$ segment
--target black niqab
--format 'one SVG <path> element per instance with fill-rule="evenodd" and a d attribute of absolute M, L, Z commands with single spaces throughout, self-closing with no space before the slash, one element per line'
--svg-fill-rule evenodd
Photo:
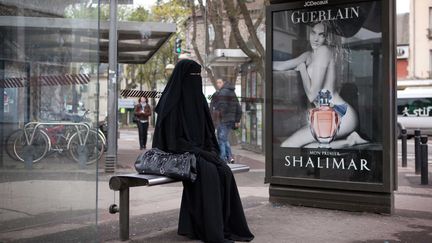
<path fill-rule="evenodd" d="M 175 67 L 159 102 L 155 110 L 158 114 L 153 141 L 153 146 L 165 151 L 176 153 L 193 152 L 197 157 L 197 169 L 198 175 L 195 182 L 183 182 L 183 193 L 179 219 L 178 234 L 194 239 L 199 239 L 205 242 L 214 242 L 251 241 L 254 237 L 248 227 L 234 177 L 229 167 L 218 157 L 219 151 L 214 129 L 207 102 L 202 92 L 202 80 L 200 75 L 201 69 L 200 65 L 191 60 L 181 60 Z"/>
<path fill-rule="evenodd" d="M 201 149 L 218 152 L 217 141 L 214 132 L 214 128 L 206 99 L 202 92 L 201 66 L 197 63 L 191 60 L 184 59 L 177 64 L 170 78 L 158 104 L 155 109 L 158 115 L 154 137 L 153 146 L 167 151 L 180 153 L 185 152 L 197 152 L 196 149 Z M 170 131 L 169 133 L 165 132 L 161 127 Z"/>

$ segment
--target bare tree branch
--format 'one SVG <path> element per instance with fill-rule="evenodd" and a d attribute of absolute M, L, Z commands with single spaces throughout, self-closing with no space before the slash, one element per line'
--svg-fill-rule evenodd
<path fill-rule="evenodd" d="M 253 44 L 260 55 L 260 56 L 264 56 L 265 52 L 265 51 L 260 41 L 257 36 L 255 27 L 250 16 L 250 14 L 244 1 L 245 0 L 238 0 L 238 5 L 240 10 L 242 14 L 250 36 Z"/>
<path fill-rule="evenodd" d="M 236 11 L 234 6 L 232 0 L 223 0 L 225 9 L 230 23 L 231 29 L 231 31 L 233 31 L 234 36 L 240 49 L 248 56 L 252 59 L 259 59 L 260 57 L 248 47 L 240 33 L 240 31 L 238 25 L 238 16 L 235 15 Z"/>
<path fill-rule="evenodd" d="M 194 2 L 194 0 L 190 0 L 189 2 L 192 12 L 193 30 L 191 43 L 192 43 L 194 51 L 199 63 L 203 66 L 206 71 L 207 75 L 214 86 L 215 86 L 215 78 L 211 69 L 205 65 L 196 42 L 196 35 L 197 27 L 196 14 Z"/>
<path fill-rule="evenodd" d="M 215 39 L 213 43 L 213 48 L 216 49 L 222 49 L 226 48 L 225 41 L 224 41 L 223 20 L 223 9 L 220 0 L 209 0 L 208 3 L 208 10 L 209 8 L 208 14 L 209 20 L 213 27 Z"/>
<path fill-rule="evenodd" d="M 209 52 L 210 54 L 209 45 L 209 37 L 210 39 L 209 32 L 208 23 L 208 19 L 203 17 L 205 29 L 205 55 L 207 56 Z M 207 11 L 206 10 L 202 0 L 198 0 L 200 8 L 202 14 L 206 13 L 208 15 Z"/>
<path fill-rule="evenodd" d="M 254 24 L 254 26 L 255 32 L 257 29 L 264 19 L 264 15 L 265 11 L 263 10 L 266 8 L 263 8 L 260 12 L 260 13 Z"/>
<path fill-rule="evenodd" d="M 257 71 L 261 77 L 264 77 L 264 57 L 265 53 L 263 51 L 263 54 L 255 52 L 248 47 L 240 32 L 238 22 L 238 16 L 237 11 L 234 6 L 233 0 L 223 0 L 226 13 L 228 17 L 233 35 L 239 47 L 256 65 Z M 252 33 L 256 33 L 254 27 Z M 236 7 L 241 7 L 240 5 Z M 262 46 L 261 43 L 258 44 Z"/>

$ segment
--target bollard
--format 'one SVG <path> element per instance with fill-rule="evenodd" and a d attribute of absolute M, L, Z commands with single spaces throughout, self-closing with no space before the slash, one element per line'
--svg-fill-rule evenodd
<path fill-rule="evenodd" d="M 414 150 L 415 154 L 415 174 L 420 174 L 420 168 L 421 164 L 420 157 L 420 141 L 421 131 L 417 129 L 416 129 L 414 133 L 414 138 L 415 146 Z"/>
<path fill-rule="evenodd" d="M 422 135 L 424 136 L 421 136 L 420 153 L 421 157 L 421 184 L 424 185 L 428 185 L 428 139 L 427 135 Z"/>
<path fill-rule="evenodd" d="M 401 132 L 401 141 L 402 163 L 402 167 L 407 167 L 407 131 L 406 129 L 402 129 Z"/>

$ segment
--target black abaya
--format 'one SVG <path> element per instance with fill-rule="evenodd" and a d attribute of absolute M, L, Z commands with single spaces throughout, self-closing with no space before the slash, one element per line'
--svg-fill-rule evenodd
<path fill-rule="evenodd" d="M 153 142 L 153 146 L 165 151 L 174 153 L 193 152 L 197 157 L 197 165 L 198 175 L 195 182 L 183 182 L 184 187 L 180 212 L 178 233 L 193 239 L 199 239 L 205 242 L 226 242 L 227 240 L 250 241 L 254 238 L 248 227 L 234 177 L 230 169 L 218 156 L 219 152 L 211 118 L 207 103 L 203 94 L 201 78 L 198 74 L 202 71 L 198 63 L 190 60 L 182 60 L 177 64 L 163 93 L 159 103 L 155 110 L 158 114 L 158 119 L 156 124 Z"/>

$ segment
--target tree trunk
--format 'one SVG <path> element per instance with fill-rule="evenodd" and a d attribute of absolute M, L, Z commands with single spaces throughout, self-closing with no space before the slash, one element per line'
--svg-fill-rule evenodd
<path fill-rule="evenodd" d="M 238 24 L 238 18 L 236 9 L 232 0 L 223 0 L 227 16 L 230 23 L 232 33 L 240 49 L 256 64 L 257 70 L 261 77 L 264 77 L 264 69 L 263 65 L 264 63 L 264 55 L 261 55 L 259 51 L 260 47 L 254 47 L 257 49 L 258 53 L 250 49 L 241 35 Z M 240 10 L 245 20 L 246 25 L 248 25 L 246 19 L 250 19 L 250 14 L 243 2 L 237 1 L 238 2 L 242 2 L 239 5 Z M 250 20 L 249 24 L 253 27 L 251 29 L 248 26 L 249 34 L 253 40 L 253 36 L 255 36 L 258 42 L 259 42 L 256 36 L 256 32 L 254 27 Z M 260 50 L 264 53 L 264 49 Z M 259 43 L 261 47 L 262 48 L 261 42 Z M 255 44 L 255 41 L 252 42 Z"/>
<path fill-rule="evenodd" d="M 240 11 L 242 14 L 249 33 L 249 35 L 256 49 L 261 57 L 264 57 L 265 53 L 265 51 L 260 41 L 257 36 L 255 27 L 254 26 L 248 10 L 244 2 L 245 1 L 239 0 L 241 1 L 238 1 L 237 0 Z"/>
<path fill-rule="evenodd" d="M 202 57 L 196 42 L 197 21 L 196 13 L 195 9 L 194 0 L 189 0 L 189 3 L 191 7 L 192 12 L 193 30 L 191 43 L 192 43 L 195 54 L 198 60 L 198 61 L 205 70 L 207 74 L 207 76 L 210 80 L 214 87 L 215 85 L 216 87 L 216 81 L 213 73 L 211 69 L 207 66 Z M 208 40 L 209 39 L 205 40 L 208 41 Z"/>

